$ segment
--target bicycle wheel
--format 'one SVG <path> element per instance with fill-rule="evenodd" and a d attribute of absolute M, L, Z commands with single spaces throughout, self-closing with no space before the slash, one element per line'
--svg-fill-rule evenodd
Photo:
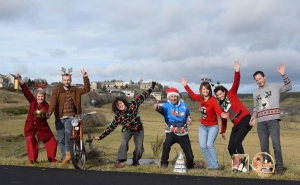
<path fill-rule="evenodd" d="M 82 149 L 81 151 L 80 146 L 80 141 L 78 140 L 71 140 L 70 144 L 71 148 L 70 152 L 71 156 L 72 163 L 75 168 L 77 169 L 81 169 L 83 170 L 85 166 L 86 160 L 86 152 L 84 143 L 83 142 Z"/>

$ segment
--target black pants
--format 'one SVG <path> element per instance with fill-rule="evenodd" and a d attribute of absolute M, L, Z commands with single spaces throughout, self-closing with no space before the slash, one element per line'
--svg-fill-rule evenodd
<path fill-rule="evenodd" d="M 176 135 L 176 134 L 172 132 L 170 133 L 166 133 L 166 138 L 164 144 L 163 143 L 163 148 L 161 160 L 161 165 L 164 166 L 168 166 L 169 162 L 168 162 L 170 150 L 171 150 L 171 146 L 176 143 L 178 143 L 181 147 L 186 157 L 186 167 L 189 169 L 193 168 L 194 164 L 194 158 L 191 146 L 190 140 L 188 135 L 180 136 Z"/>
<path fill-rule="evenodd" d="M 246 116 L 242 118 L 240 122 L 235 126 L 232 129 L 228 146 L 228 150 L 230 155 L 232 156 L 234 154 L 244 154 L 244 149 L 242 143 L 244 139 L 248 133 L 252 128 L 253 127 L 249 125 L 249 121 L 250 121 L 251 117 L 250 115 L 246 115 Z"/>

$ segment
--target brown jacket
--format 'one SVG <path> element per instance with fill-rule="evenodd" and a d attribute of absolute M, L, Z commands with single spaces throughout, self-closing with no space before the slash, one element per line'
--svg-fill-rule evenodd
<path fill-rule="evenodd" d="M 62 84 L 60 86 L 52 90 L 51 100 L 50 101 L 50 105 L 48 111 L 52 113 L 55 111 L 54 113 L 55 115 L 55 120 L 59 120 L 62 116 L 63 112 L 63 108 L 65 93 L 65 91 Z M 71 86 L 70 89 L 71 97 L 74 102 L 75 108 L 75 114 L 81 114 L 81 95 L 89 92 L 90 90 L 90 85 L 89 78 L 87 77 L 83 77 L 84 83 L 84 88 L 79 88 L 75 86 Z"/>

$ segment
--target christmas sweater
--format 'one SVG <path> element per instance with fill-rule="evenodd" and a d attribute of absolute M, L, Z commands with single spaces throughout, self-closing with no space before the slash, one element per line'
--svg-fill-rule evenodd
<path fill-rule="evenodd" d="M 186 123 L 187 119 L 187 118 L 190 114 L 188 107 L 183 101 L 184 100 L 179 100 L 177 105 L 172 104 L 169 100 L 162 106 L 158 107 L 156 111 L 163 115 L 166 123 L 165 129 L 165 133 L 168 133 L 173 132 L 177 135 L 180 136 L 187 135 L 188 133 L 188 128 Z"/>
<path fill-rule="evenodd" d="M 253 116 L 258 118 L 258 122 L 267 121 L 269 120 L 280 119 L 280 102 L 279 104 L 280 98 L 280 93 L 286 92 L 292 89 L 292 85 L 289 79 L 286 75 L 282 76 L 284 82 L 283 86 L 279 84 L 266 84 L 265 86 L 261 87 L 254 91 L 253 96 L 254 103 Z"/>
<path fill-rule="evenodd" d="M 127 110 L 124 112 L 119 111 L 115 116 L 112 122 L 108 123 L 107 127 L 100 136 L 100 140 L 101 140 L 111 133 L 118 125 L 122 125 L 122 129 L 121 131 L 122 133 L 126 131 L 134 132 L 139 131 L 143 129 L 142 122 L 140 115 L 138 111 L 139 106 L 149 97 L 154 88 L 156 83 L 152 81 L 152 87 L 145 91 L 140 95 L 135 97 L 136 98 L 127 105 Z"/>
<path fill-rule="evenodd" d="M 200 94 L 196 94 L 192 91 L 188 85 L 184 86 L 184 87 L 188 93 L 191 98 L 200 102 L 200 110 L 201 114 L 200 123 L 206 126 L 213 126 L 218 124 L 218 122 L 217 115 L 221 116 L 221 115 L 223 111 L 220 107 L 221 106 L 218 106 L 216 98 L 214 96 L 210 97 L 206 102 Z M 222 123 L 223 121 L 227 122 L 227 120 L 226 119 L 222 119 Z"/>
<path fill-rule="evenodd" d="M 229 113 L 229 117 L 234 126 L 238 125 L 242 118 L 246 116 L 246 115 L 250 115 L 250 113 L 238 97 L 237 92 L 239 87 L 240 81 L 240 72 L 235 72 L 234 75 L 234 81 L 231 88 L 227 93 L 225 100 L 220 102 L 221 104 L 222 109 L 227 113 Z M 227 125 L 227 122 L 222 122 L 221 134 L 226 132 Z"/>

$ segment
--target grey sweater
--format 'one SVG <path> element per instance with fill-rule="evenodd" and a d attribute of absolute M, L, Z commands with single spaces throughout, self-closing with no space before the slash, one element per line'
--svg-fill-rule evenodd
<path fill-rule="evenodd" d="M 286 75 L 282 76 L 284 82 L 283 86 L 279 84 L 267 84 L 263 87 L 259 87 L 258 89 L 254 91 L 253 96 L 254 103 L 253 116 L 257 118 L 258 118 L 258 122 L 268 121 L 269 120 L 280 119 L 280 103 L 279 105 L 280 97 L 280 93 L 286 92 L 292 89 L 292 85 L 289 79 Z"/>

